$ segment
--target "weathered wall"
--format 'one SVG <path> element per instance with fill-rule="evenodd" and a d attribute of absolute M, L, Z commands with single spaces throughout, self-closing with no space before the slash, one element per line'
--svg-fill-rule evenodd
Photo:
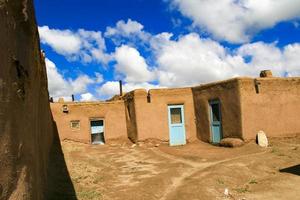
<path fill-rule="evenodd" d="M 192 88 L 194 100 L 195 112 L 196 118 L 197 134 L 198 138 L 202 140 L 207 142 L 211 142 L 212 134 L 211 136 L 210 119 L 210 110 L 209 101 L 212 100 L 219 99 L 220 101 L 221 110 L 222 130 L 223 138 L 228 137 L 242 137 L 242 122 L 241 117 L 240 96 L 239 87 L 241 79 L 237 78 L 224 81 L 212 83 Z"/>
<path fill-rule="evenodd" d="M 0 0 L 0 88 L 0 199 L 44 199 L 43 192 L 43 188 L 45 187 L 48 155 L 52 140 L 53 125 L 48 100 L 47 82 L 45 66 L 40 54 L 38 30 L 35 21 L 33 3 L 31 0 L 18 1 L 8 1 Z"/>
<path fill-rule="evenodd" d="M 244 139 L 254 139 L 258 131 L 261 130 L 265 131 L 268 137 L 287 136 L 300 133 L 300 120 L 299 116 L 300 110 L 300 78 L 257 78 L 258 86 L 258 94 L 255 88 L 255 80 L 250 78 L 241 80 L 241 99 L 242 113 L 243 135 Z"/>
<path fill-rule="evenodd" d="M 168 141 L 169 139 L 168 112 L 168 105 L 183 104 L 184 106 L 185 124 L 186 136 L 187 140 L 192 140 L 196 138 L 196 131 L 194 110 L 193 103 L 193 98 L 191 88 L 182 88 L 178 89 L 157 89 L 149 90 L 149 97 L 147 98 L 148 94 L 146 90 L 134 90 L 134 100 L 136 119 L 138 140 L 144 140 L 150 138 L 158 139 Z"/>
<path fill-rule="evenodd" d="M 136 115 L 135 108 L 134 91 L 128 93 L 124 96 L 125 110 L 126 118 L 127 134 L 129 139 L 133 142 L 137 142 L 138 138 L 137 132 Z"/>
<path fill-rule="evenodd" d="M 83 103 L 85 102 L 77 103 L 68 102 L 62 103 L 51 103 L 51 107 L 52 113 L 58 129 L 60 140 L 68 139 L 82 142 L 87 143 L 91 143 L 90 119 L 95 118 L 104 119 L 104 135 L 106 140 L 120 138 L 127 138 L 127 134 L 124 101 L 113 101 L 111 102 L 97 102 Z M 69 123 L 73 120 L 80 120 L 80 130 L 72 130 Z M 64 114 L 62 111 L 62 107 L 64 104 L 68 106 L 69 112 Z"/>

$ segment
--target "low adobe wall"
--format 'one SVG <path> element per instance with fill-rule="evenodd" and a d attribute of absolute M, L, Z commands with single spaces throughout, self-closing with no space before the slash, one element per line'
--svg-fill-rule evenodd
<path fill-rule="evenodd" d="M 156 139 L 167 141 L 169 140 L 168 110 L 168 105 L 184 104 L 185 127 L 187 140 L 192 140 L 196 138 L 195 132 L 196 132 L 193 98 L 191 88 L 181 88 L 179 89 L 155 89 L 149 90 L 149 94 L 146 90 L 141 89 L 133 91 L 130 95 L 133 99 L 130 104 L 131 111 L 129 112 L 135 113 L 135 117 L 131 122 L 132 127 L 136 126 L 136 131 L 133 131 L 128 135 L 133 137 L 134 141 L 147 139 L 151 138 Z"/>
<path fill-rule="evenodd" d="M 203 85 L 192 88 L 195 108 L 196 123 L 197 129 L 197 137 L 203 141 L 210 142 L 212 139 L 210 123 L 210 108 L 209 101 L 218 99 L 220 102 L 221 111 L 222 129 L 223 138 L 228 137 L 242 137 L 242 121 L 241 117 L 240 96 L 239 87 L 241 79 L 240 78 L 237 78 Z"/>
<path fill-rule="evenodd" d="M 241 80 L 241 101 L 242 113 L 243 135 L 244 140 L 255 139 L 256 135 L 259 130 L 265 131 L 268 137 L 289 136 L 300 133 L 300 78 L 256 78 L 257 88 L 255 86 L 255 79 L 249 79 L 251 78 Z"/>
<path fill-rule="evenodd" d="M 83 142 L 86 143 L 91 143 L 90 119 L 94 118 L 99 119 L 104 119 L 104 136 L 106 141 L 112 139 L 122 138 L 127 138 L 124 102 L 122 101 L 114 101 L 110 102 L 92 102 L 82 103 L 84 102 L 77 103 L 73 102 L 55 103 L 51 103 L 51 108 L 53 115 L 54 119 L 56 122 L 59 134 L 60 140 L 70 139 L 70 140 Z M 74 120 L 80 120 L 80 126 L 79 130 L 71 129 L 70 122 Z M 69 112 L 65 114 L 62 110 L 62 105 L 67 105 Z"/>

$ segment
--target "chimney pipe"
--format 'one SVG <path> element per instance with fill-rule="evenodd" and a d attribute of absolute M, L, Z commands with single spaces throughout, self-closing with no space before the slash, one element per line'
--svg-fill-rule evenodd
<path fill-rule="evenodd" d="M 72 102 L 76 101 L 75 100 L 73 93 L 72 96 Z"/>
<path fill-rule="evenodd" d="M 120 96 L 124 95 L 123 94 L 122 89 L 122 80 L 119 80 L 119 84 L 120 92 Z"/>

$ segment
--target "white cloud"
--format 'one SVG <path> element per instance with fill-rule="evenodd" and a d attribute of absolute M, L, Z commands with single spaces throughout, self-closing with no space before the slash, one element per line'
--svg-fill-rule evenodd
<path fill-rule="evenodd" d="M 71 96 L 72 92 L 72 89 L 68 81 L 63 78 L 63 77 L 58 71 L 55 64 L 50 60 L 46 58 L 45 60 L 47 72 L 48 84 L 48 88 L 50 95 L 50 96 L 55 98 L 60 97 Z"/>
<path fill-rule="evenodd" d="M 88 93 L 83 93 L 85 94 L 81 94 L 80 96 L 80 98 L 81 96 L 80 101 L 94 101 L 97 99 L 92 95 L 94 94 Z"/>
<path fill-rule="evenodd" d="M 145 60 L 135 48 L 127 46 L 128 45 L 122 45 L 122 46 L 116 49 L 114 57 L 117 63 L 115 67 L 116 71 L 117 72 L 125 76 L 125 81 L 128 82 L 138 83 L 151 81 L 154 77 L 154 73 L 150 71 L 148 66 Z"/>
<path fill-rule="evenodd" d="M 261 42 L 246 44 L 235 50 L 229 50 L 217 42 L 209 39 L 200 38 L 198 34 L 192 33 L 183 36 L 177 40 L 167 40 L 154 48 L 157 61 L 157 72 L 159 85 L 172 87 L 175 86 L 189 86 L 239 76 L 257 76 L 261 70 L 267 69 L 271 69 L 276 76 L 283 76 L 287 74 L 296 76 L 296 75 L 300 76 L 300 57 L 298 56 L 300 52 L 300 45 L 298 44 L 289 45 L 280 50 L 275 43 L 268 44 Z"/>
<path fill-rule="evenodd" d="M 126 23 L 124 20 L 121 20 L 117 22 L 115 27 L 108 27 L 106 28 L 106 32 L 103 34 L 107 37 L 121 36 L 126 37 L 138 36 L 142 39 L 147 39 L 148 35 L 149 34 L 143 31 L 144 26 L 138 22 L 130 19 L 128 19 Z"/>
<path fill-rule="evenodd" d="M 208 38 L 201 38 L 197 33 L 193 33 L 182 35 L 178 38 L 174 39 L 172 33 L 164 32 L 156 35 L 152 35 L 144 31 L 142 25 L 134 21 L 128 20 L 127 23 L 123 21 L 117 23 L 116 28 L 107 29 L 106 35 L 113 37 L 117 35 L 130 38 L 131 36 L 141 39 L 140 35 L 147 34 L 147 40 L 143 41 L 147 47 L 139 45 L 135 48 L 128 44 L 117 47 L 114 53 L 109 57 L 116 62 L 114 68 L 115 80 L 121 78 L 124 80 L 123 91 L 126 92 L 139 88 L 175 87 L 190 86 L 213 81 L 226 79 L 237 76 L 258 76 L 260 70 L 271 69 L 276 76 L 300 76 L 300 43 L 293 43 L 279 49 L 276 42 L 270 43 L 259 42 L 244 44 L 237 48 L 233 49 L 227 48 L 218 42 Z M 92 78 L 84 74 L 80 75 L 74 80 L 64 78 L 58 71 L 54 63 L 46 59 L 50 95 L 54 97 L 70 96 L 74 94 L 80 95 L 82 102 L 96 99 L 93 94 L 87 91 L 87 88 L 95 87 L 102 83 L 102 85 L 96 90 L 99 97 L 103 99 L 108 98 L 119 93 L 119 83 L 116 81 L 109 81 L 105 82 L 102 75 L 96 72 Z M 70 35 L 72 45 L 66 48 L 63 44 L 56 45 L 57 40 L 45 35 L 48 39 L 47 44 L 66 55 L 71 59 L 75 56 L 75 59 L 79 58 L 85 62 L 91 62 L 95 60 L 105 60 L 107 54 L 104 53 L 105 49 L 105 43 L 100 32 L 87 31 L 81 30 L 74 32 L 64 30 L 62 34 L 58 31 L 62 38 Z M 150 54 L 149 58 L 153 59 L 150 67 L 147 63 L 146 60 L 137 49 L 142 49 Z M 79 48 L 76 42 L 78 36 L 80 43 Z"/>
<path fill-rule="evenodd" d="M 56 101 L 59 97 L 63 97 L 69 100 L 70 100 L 72 94 L 77 95 L 75 94 L 79 94 L 86 93 L 87 89 L 88 86 L 92 84 L 98 83 L 100 75 L 101 74 L 96 74 L 96 78 L 92 78 L 84 74 L 83 75 L 79 75 L 76 79 L 72 80 L 73 79 L 65 79 L 58 71 L 56 66 L 52 61 L 47 58 L 45 59 L 47 72 L 48 82 L 48 88 L 50 96 L 54 98 Z M 81 99 L 89 97 L 86 95 L 84 95 L 80 97 L 83 98 Z"/>
<path fill-rule="evenodd" d="M 105 36 L 120 35 L 126 36 L 130 36 L 132 34 L 141 33 L 143 28 L 143 25 L 136 21 L 132 21 L 131 19 L 128 19 L 127 22 L 121 20 L 116 23 L 116 27 L 107 27 L 105 34 Z"/>
<path fill-rule="evenodd" d="M 102 85 L 97 91 L 100 97 L 106 99 L 104 98 L 109 98 L 115 95 L 118 95 L 119 93 L 119 82 L 117 81 L 108 81 Z M 123 92 L 128 92 L 137 89 L 145 89 L 149 90 L 150 89 L 158 88 L 160 87 L 159 85 L 155 85 L 145 82 L 143 83 L 136 83 L 138 84 L 132 83 L 127 83 L 123 84 Z"/>
<path fill-rule="evenodd" d="M 102 83 L 104 80 L 103 75 L 99 73 L 96 72 L 95 74 L 96 78 L 95 82 L 96 80 L 96 83 Z"/>
<path fill-rule="evenodd" d="M 234 70 L 225 60 L 227 59 L 227 54 L 225 49 L 218 43 L 209 39 L 202 39 L 196 34 L 189 34 L 184 36 L 177 41 L 172 41 L 170 40 L 162 44 L 160 48 L 156 50 L 159 81 L 162 86 L 186 86 L 225 78 L 230 77 L 235 75 Z"/>
<path fill-rule="evenodd" d="M 97 31 L 87 31 L 83 29 L 79 29 L 79 30 L 75 32 L 67 29 L 63 30 L 55 29 L 51 29 L 47 26 L 39 27 L 39 31 L 41 43 L 49 45 L 54 51 L 66 57 L 68 60 L 73 61 L 79 60 L 85 63 L 89 63 L 94 61 L 106 64 L 110 61 L 111 57 L 109 54 L 105 53 L 106 49 L 105 41 L 102 36 L 101 32 Z"/>
<path fill-rule="evenodd" d="M 106 28 L 106 32 L 104 33 L 105 37 L 112 39 L 113 42 L 117 45 L 118 45 L 129 42 L 125 39 L 128 39 L 132 41 L 136 44 L 140 41 L 145 42 L 151 37 L 151 34 L 147 33 L 148 32 L 143 31 L 144 26 L 138 22 L 130 19 L 128 19 L 126 23 L 123 19 L 117 22 L 115 27 L 108 27 Z"/>
<path fill-rule="evenodd" d="M 78 94 L 86 91 L 87 90 L 87 86 L 91 84 L 95 83 L 95 80 L 94 80 L 88 76 L 84 74 L 85 75 L 79 75 L 75 80 L 69 79 L 68 80 L 69 83 L 72 89 L 73 94 Z"/>
<path fill-rule="evenodd" d="M 174 7 L 178 9 L 185 16 L 189 17 L 193 21 L 193 25 L 199 27 L 212 34 L 215 38 L 235 43 L 241 43 L 249 41 L 254 34 L 259 31 L 267 28 L 271 28 L 279 22 L 291 20 L 300 17 L 300 0 L 265 0 L 261 1 L 257 0 L 220 0 L 216 1 L 204 0 L 169 0 Z"/>

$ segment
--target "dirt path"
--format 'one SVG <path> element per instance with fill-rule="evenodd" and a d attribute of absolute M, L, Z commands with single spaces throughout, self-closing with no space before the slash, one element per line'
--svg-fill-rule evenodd
<path fill-rule="evenodd" d="M 63 142 L 62 144 L 67 165 L 75 190 L 78 200 L 121 200 L 125 199 L 132 200 L 183 200 L 240 199 L 244 198 L 248 200 L 263 199 L 281 200 L 286 199 L 297 199 L 300 195 L 300 191 L 293 189 L 300 187 L 300 180 L 297 169 L 300 175 L 300 147 L 300 138 L 293 139 L 270 140 L 270 147 L 265 149 L 259 147 L 254 143 L 249 143 L 239 148 L 222 148 L 199 142 L 191 143 L 181 147 L 169 147 L 165 144 L 161 144 L 157 147 L 146 144 L 142 146 L 119 143 L 96 146 L 72 142 Z M 230 194 L 225 198 L 224 191 L 227 187 Z M 286 198 L 281 198 L 282 194 Z"/>
<path fill-rule="evenodd" d="M 188 170 L 188 172 L 183 173 L 178 177 L 172 179 L 172 184 L 166 188 L 162 196 L 158 199 L 162 200 L 166 200 L 170 194 L 174 193 L 178 187 L 180 187 L 183 183 L 185 179 L 192 176 L 196 173 L 198 173 L 210 167 L 220 164 L 228 162 L 237 160 L 242 158 L 260 155 L 268 152 L 271 150 L 266 149 L 266 150 L 262 152 L 254 153 L 243 155 L 233 158 L 225 159 L 214 162 L 206 162 L 200 163 L 176 157 L 159 150 L 158 148 L 152 148 L 151 150 L 159 156 L 163 156 L 163 157 L 173 161 L 185 164 L 190 166 L 192 168 Z M 203 176 L 207 174 L 208 173 L 204 173 Z"/>

